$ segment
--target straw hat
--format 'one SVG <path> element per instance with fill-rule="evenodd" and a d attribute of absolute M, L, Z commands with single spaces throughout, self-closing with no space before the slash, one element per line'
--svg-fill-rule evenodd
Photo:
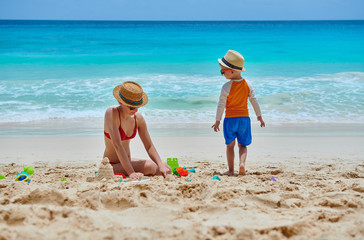
<path fill-rule="evenodd" d="M 222 59 L 218 59 L 218 62 L 225 67 L 238 71 L 243 72 L 245 71 L 245 68 L 243 67 L 244 63 L 244 57 L 238 52 L 233 50 L 229 50 Z"/>
<path fill-rule="evenodd" d="M 144 93 L 142 88 L 138 83 L 130 81 L 125 81 L 120 85 L 116 86 L 113 91 L 113 94 L 116 99 L 121 103 L 128 106 L 133 107 L 141 107 L 147 104 L 148 102 L 148 96 Z"/>

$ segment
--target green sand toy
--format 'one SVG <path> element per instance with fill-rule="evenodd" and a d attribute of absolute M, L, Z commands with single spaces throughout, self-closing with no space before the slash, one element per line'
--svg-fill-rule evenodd
<path fill-rule="evenodd" d="M 34 170 L 31 166 L 28 166 L 24 167 L 24 172 L 28 173 L 30 175 L 34 174 Z"/>
<path fill-rule="evenodd" d="M 178 160 L 177 158 L 167 158 L 167 164 L 171 167 L 172 173 L 173 171 L 173 170 L 179 167 Z"/>

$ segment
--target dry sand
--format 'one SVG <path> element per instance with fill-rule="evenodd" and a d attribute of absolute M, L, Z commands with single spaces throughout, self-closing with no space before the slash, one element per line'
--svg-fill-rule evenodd
<path fill-rule="evenodd" d="M 223 139 L 219 137 L 193 138 L 154 138 L 155 145 L 164 160 L 168 157 L 178 157 L 180 164 L 189 168 L 196 168 L 196 173 L 189 174 L 190 182 L 174 176 L 162 177 L 147 177 L 151 180 L 145 184 L 119 182 L 120 176 L 113 180 L 88 182 L 87 178 L 94 177 L 101 159 L 103 148 L 102 138 L 0 138 L 0 173 L 6 177 L 0 181 L 0 239 L 364 239 L 364 158 L 363 137 L 305 137 L 301 138 L 287 137 L 256 137 L 248 152 L 247 175 L 234 177 L 220 176 L 227 169 Z M 32 165 L 35 170 L 30 183 L 12 181 L 25 165 Z M 146 157 L 141 143 L 137 141 L 132 146 L 132 154 L 137 157 Z M 221 181 L 211 179 L 216 175 L 220 177 Z M 63 177 L 68 181 L 62 182 Z"/>

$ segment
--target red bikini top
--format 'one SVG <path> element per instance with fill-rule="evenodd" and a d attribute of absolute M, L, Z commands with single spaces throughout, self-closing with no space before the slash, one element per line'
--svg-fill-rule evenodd
<path fill-rule="evenodd" d="M 122 141 L 131 139 L 135 137 L 137 132 L 137 126 L 136 115 L 134 114 L 135 123 L 135 127 L 133 133 L 130 137 L 127 137 L 121 126 L 120 112 L 118 108 L 116 107 L 118 111 L 119 119 L 120 123 L 119 130 L 120 136 Z M 107 138 L 111 139 L 110 134 L 105 132 L 104 130 L 104 134 Z"/>

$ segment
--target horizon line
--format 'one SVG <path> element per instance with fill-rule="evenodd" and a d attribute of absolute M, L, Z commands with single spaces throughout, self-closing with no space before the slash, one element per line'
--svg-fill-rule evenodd
<path fill-rule="evenodd" d="M 281 21 L 279 22 L 286 21 L 364 21 L 364 19 L 300 19 L 302 20 L 297 19 L 287 20 L 289 19 L 277 20 L 113 20 L 99 19 L 95 20 L 89 19 L 0 19 L 0 21 L 101 21 L 124 21 L 145 22 L 149 21 L 151 22 L 155 21 L 162 22 L 184 22 L 188 21 L 195 22 L 214 22 L 235 21 L 244 21 L 249 22 L 268 21 Z"/>

